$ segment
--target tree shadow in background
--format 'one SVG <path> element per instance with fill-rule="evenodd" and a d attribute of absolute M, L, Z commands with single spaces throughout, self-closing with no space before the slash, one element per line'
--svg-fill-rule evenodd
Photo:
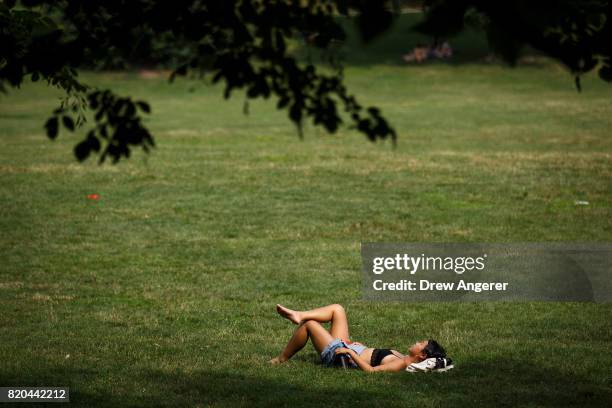
<path fill-rule="evenodd" d="M 447 41 L 453 49 L 453 56 L 447 59 L 428 59 L 422 63 L 406 63 L 401 57 L 413 51 L 416 46 L 434 43 L 435 38 L 417 32 L 413 29 L 422 19 L 419 13 L 402 14 L 390 28 L 368 43 L 363 43 L 357 30 L 357 19 L 343 17 L 337 18 L 347 34 L 347 39 L 334 41 L 328 50 L 320 50 L 302 42 L 295 50 L 296 54 L 302 61 L 320 63 L 326 63 L 331 58 L 339 61 L 346 66 L 373 66 L 378 65 L 416 67 L 428 67 L 437 65 L 458 66 L 467 65 L 490 66 L 508 66 L 501 58 L 494 55 L 490 47 L 486 34 L 482 28 L 468 27 L 457 35 L 446 38 L 438 38 L 439 42 Z M 550 66 L 550 60 L 532 48 L 525 46 L 516 65 L 540 68 Z"/>

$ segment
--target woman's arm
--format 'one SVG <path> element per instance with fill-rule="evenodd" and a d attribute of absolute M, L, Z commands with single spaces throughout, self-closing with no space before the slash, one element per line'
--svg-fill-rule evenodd
<path fill-rule="evenodd" d="M 370 372 L 374 371 L 375 367 L 373 367 L 367 362 L 358 355 L 354 350 L 346 348 L 338 348 L 335 352 L 337 355 L 342 354 L 346 354 L 350 356 L 353 360 L 363 371 Z"/>
<path fill-rule="evenodd" d="M 366 361 L 357 354 L 354 350 L 346 348 L 339 348 L 336 350 L 336 354 L 348 354 L 363 371 L 370 372 L 396 372 L 404 370 L 407 366 L 406 362 L 402 359 L 398 359 L 388 363 L 374 367 L 373 367 Z"/>

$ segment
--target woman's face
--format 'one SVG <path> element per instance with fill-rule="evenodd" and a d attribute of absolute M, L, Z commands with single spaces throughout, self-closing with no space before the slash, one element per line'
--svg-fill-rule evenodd
<path fill-rule="evenodd" d="M 427 346 L 428 342 L 428 340 L 422 340 L 412 345 L 409 350 L 409 354 L 413 356 L 421 356 L 425 347 Z"/>

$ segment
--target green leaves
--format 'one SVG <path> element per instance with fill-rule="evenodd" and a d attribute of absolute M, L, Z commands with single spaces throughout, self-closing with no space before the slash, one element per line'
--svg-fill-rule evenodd
<path fill-rule="evenodd" d="M 561 62 L 568 67 L 575 77 L 594 69 L 612 56 L 612 26 L 610 2 L 603 0 L 582 1 L 572 0 L 529 2 L 522 0 L 489 1 L 473 0 L 426 0 L 425 20 L 415 28 L 419 31 L 430 35 L 444 38 L 463 30 L 464 23 L 479 22 L 481 27 L 486 31 L 491 48 L 507 62 L 513 65 L 518 61 L 521 49 L 527 45 Z M 600 77 L 604 80 L 610 76 L 605 64 L 599 71 Z M 580 82 L 578 78 L 576 85 L 580 90 Z"/>
<path fill-rule="evenodd" d="M 63 116 L 62 119 L 65 128 L 66 127 L 68 130 L 73 131 L 74 131 L 74 122 L 72 118 L 68 116 Z"/>
<path fill-rule="evenodd" d="M 75 146 L 74 151 L 75 157 L 81 162 L 87 159 L 92 152 L 99 152 L 101 148 L 100 140 L 96 137 L 94 129 L 88 133 L 87 138 Z"/>
<path fill-rule="evenodd" d="M 56 138 L 58 134 L 58 118 L 56 117 L 50 117 L 45 124 L 45 127 L 48 138 L 52 140 L 56 139 Z"/>
<path fill-rule="evenodd" d="M 607 82 L 612 82 L 612 60 L 608 59 L 606 59 L 601 67 L 598 72 L 599 77 L 603 80 Z"/>
<path fill-rule="evenodd" d="M 94 111 L 95 126 L 88 131 L 86 138 L 74 147 L 74 155 L 80 161 L 84 161 L 93 153 L 100 153 L 100 162 L 104 162 L 108 157 L 115 163 L 121 159 L 130 157 L 132 146 L 140 146 L 146 153 L 155 145 L 152 136 L 142 124 L 140 113 L 148 114 L 151 110 L 150 105 L 143 101 L 134 101 L 129 97 L 120 97 L 108 90 L 97 90 L 89 93 L 86 99 L 89 108 Z M 57 138 L 60 122 L 68 131 L 73 131 L 84 123 L 75 122 L 69 111 L 61 107 L 54 111 L 54 116 L 48 119 L 45 125 L 47 136 L 51 139 Z"/>
<path fill-rule="evenodd" d="M 150 105 L 143 101 L 134 101 L 129 97 L 119 97 L 109 90 L 100 90 L 89 93 L 88 98 L 90 108 L 96 111 L 95 116 L 96 126 L 88 133 L 87 138 L 76 146 L 74 152 L 76 157 L 81 161 L 85 160 L 92 152 L 100 153 L 100 164 L 109 157 L 114 164 L 122 158 L 129 158 L 131 154 L 131 148 L 139 145 L 146 153 L 155 145 L 153 138 L 147 129 L 143 126 L 139 111 L 147 114 L 151 112 Z"/>
<path fill-rule="evenodd" d="M 46 131 L 47 137 L 52 140 L 56 139 L 59 133 L 59 129 L 60 119 L 63 126 L 71 132 L 75 130 L 75 122 L 73 118 L 67 114 L 66 114 L 64 110 L 60 108 L 55 110 L 54 115 L 47 120 L 44 126 Z"/>
<path fill-rule="evenodd" d="M 137 101 L 136 104 L 143 112 L 147 113 L 147 114 L 151 112 L 150 106 L 148 103 L 141 101 Z"/>
<path fill-rule="evenodd" d="M 108 157 L 115 161 L 129 156 L 131 147 L 140 146 L 147 152 L 154 140 L 140 120 L 140 113 L 150 114 L 150 106 L 145 102 L 114 95 L 109 90 L 92 92 L 76 78 L 76 68 L 83 66 L 120 66 L 134 62 L 170 64 L 174 69 L 170 79 L 190 73 L 198 73 L 224 85 L 224 97 L 229 98 L 235 89 L 245 89 L 248 98 L 276 97 L 278 109 L 286 109 L 288 118 L 300 129 L 304 121 L 309 120 L 333 133 L 344 124 L 343 110 L 354 128 L 373 141 L 396 137 L 395 132 L 378 109 L 365 110 L 345 88 L 341 67 L 334 64 L 330 75 L 296 60 L 289 52 L 289 45 L 297 39 L 324 50 L 345 39 L 344 27 L 339 23 L 338 14 L 355 16 L 362 40 L 370 41 L 393 24 L 393 11 L 398 12 L 398 2 L 389 0 L 247 1 L 186 0 L 177 5 L 176 1 L 133 0 L 128 2 L 55 2 L 49 1 L 21 2 L 17 10 L 14 2 L 0 2 L 0 85 L 5 82 L 17 88 L 26 76 L 32 74 L 32 80 L 43 80 L 67 92 L 67 100 L 44 126 L 49 139 L 57 138 L 60 126 L 74 132 L 84 121 L 83 105 L 94 111 L 95 131 L 75 148 L 76 157 L 81 160 L 98 151 L 102 162 Z M 477 22 L 487 30 L 492 48 L 511 64 L 517 61 L 522 47 L 528 45 L 560 61 L 568 67 L 574 76 L 596 69 L 603 80 L 612 81 L 612 21 L 609 0 L 569 0 L 534 2 L 522 0 L 489 1 L 479 0 L 424 0 L 424 20 L 416 29 L 435 37 L 446 37 L 461 31 L 468 21 Z"/>

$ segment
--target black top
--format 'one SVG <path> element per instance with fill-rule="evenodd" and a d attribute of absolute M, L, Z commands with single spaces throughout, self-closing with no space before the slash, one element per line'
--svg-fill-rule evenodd
<path fill-rule="evenodd" d="M 372 353 L 370 366 L 374 367 L 379 366 L 384 358 L 389 355 L 395 355 L 391 349 L 374 349 Z"/>

